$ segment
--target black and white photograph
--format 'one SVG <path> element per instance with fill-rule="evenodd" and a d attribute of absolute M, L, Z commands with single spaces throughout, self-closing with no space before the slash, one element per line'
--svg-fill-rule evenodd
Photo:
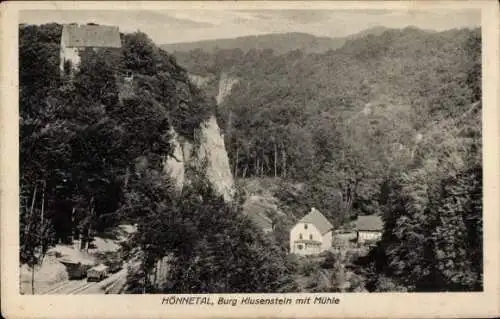
<path fill-rule="evenodd" d="M 481 33 L 479 11 L 438 12 L 288 10 L 223 11 L 215 15 L 201 10 L 157 12 L 143 10 L 130 12 L 65 11 L 21 11 L 19 29 L 20 197 L 20 289 L 23 294 L 285 293 L 290 292 L 425 292 L 482 290 Z"/>
<path fill-rule="evenodd" d="M 483 156 L 484 54 L 481 10 L 477 8 L 367 8 L 261 7 L 212 10 L 207 6 L 196 8 L 150 9 L 146 5 L 136 9 L 23 9 L 18 12 L 18 120 L 19 151 L 18 198 L 18 290 L 20 295 L 170 295 L 175 299 L 159 298 L 157 303 L 183 303 L 182 297 L 194 296 L 200 304 L 282 305 L 292 301 L 287 294 L 321 294 L 308 305 L 320 306 L 345 293 L 483 293 L 485 288 Z M 254 294 L 242 299 L 198 297 L 202 294 Z"/>

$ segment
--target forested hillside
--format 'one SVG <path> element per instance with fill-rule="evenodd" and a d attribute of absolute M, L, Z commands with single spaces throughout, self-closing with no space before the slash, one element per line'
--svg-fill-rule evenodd
<path fill-rule="evenodd" d="M 170 52 L 176 52 L 180 53 L 195 50 L 199 50 L 211 53 L 218 50 L 225 50 L 240 49 L 243 53 L 253 49 L 259 50 L 270 49 L 280 54 L 299 49 L 309 53 L 316 52 L 322 52 L 340 47 L 346 42 L 344 38 L 319 37 L 304 33 L 290 32 L 292 33 L 284 33 L 270 34 L 251 36 L 246 36 L 228 39 L 221 39 L 182 43 L 167 44 L 161 45 L 161 48 Z M 186 57 L 186 60 L 190 58 Z"/>
<path fill-rule="evenodd" d="M 224 130 L 234 175 L 238 178 L 272 177 L 282 181 L 282 187 L 276 194 L 288 212 L 298 218 L 304 215 L 310 207 L 317 207 L 338 226 L 361 214 L 383 214 L 386 224 L 384 236 L 372 260 L 363 260 L 365 274 L 372 280 L 370 289 L 389 290 L 402 288 L 412 291 L 482 289 L 482 246 L 481 77 L 481 34 L 479 29 L 458 29 L 441 32 L 431 32 L 409 27 L 353 37 L 340 48 L 323 53 L 312 53 L 296 50 L 281 54 L 268 50 L 219 50 L 212 53 L 195 50 L 183 55 L 194 57 L 184 65 L 191 73 L 207 76 L 206 92 L 213 95 L 221 78 L 233 78 L 237 83 L 218 111 L 219 121 Z M 290 186 L 294 183 L 305 183 L 300 192 Z M 478 263 L 472 263 L 467 256 L 473 256 Z"/>
<path fill-rule="evenodd" d="M 250 36 L 244 36 L 227 39 L 220 39 L 191 42 L 166 44 L 160 45 L 161 48 L 175 55 L 179 63 L 186 66 L 190 65 L 199 64 L 199 57 L 204 56 L 210 58 L 212 53 L 223 50 L 241 50 L 242 53 L 246 53 L 251 50 L 271 50 L 277 54 L 284 54 L 290 51 L 300 50 L 305 53 L 323 53 L 330 50 L 335 50 L 343 46 L 347 40 L 351 40 L 364 37 L 370 35 L 379 35 L 390 29 L 381 26 L 377 26 L 352 34 L 345 37 L 327 37 L 315 36 L 310 34 L 297 32 L 279 33 Z M 205 66 L 211 62 L 204 61 Z M 205 56 L 203 52 L 210 54 Z"/>
<path fill-rule="evenodd" d="M 207 97 L 189 81 L 187 73 L 168 53 L 160 49 L 143 33 L 122 34 L 122 49 L 116 52 L 86 50 L 82 55 L 82 62 L 74 77 L 59 75 L 59 46 L 62 26 L 54 23 L 40 26 L 22 24 L 19 29 L 20 83 L 20 262 L 32 268 L 41 263 L 46 251 L 55 244 L 71 244 L 74 239 L 80 239 L 85 249 L 96 235 L 104 236 L 120 223 L 136 224 L 138 230 L 125 248 L 126 258 L 139 260 L 137 269 L 129 272 L 129 288 L 131 292 L 163 292 L 167 287 L 155 280 L 155 263 L 167 255 L 171 256 L 168 286 L 170 292 L 240 292 L 285 290 L 286 272 L 283 253 L 271 238 L 266 237 L 241 214 L 237 204 L 230 205 L 212 189 L 201 162 L 187 173 L 191 175 L 190 183 L 179 192 L 165 170 L 165 158 L 173 152 L 172 131 L 197 146 L 200 127 L 215 112 L 215 100 Z M 190 269 L 190 276 L 186 277 L 180 269 Z M 237 246 L 236 250 L 227 249 L 229 244 Z M 246 269 L 262 269 L 251 272 Z"/>
<path fill-rule="evenodd" d="M 122 49 L 117 53 L 88 50 L 83 53 L 79 71 L 72 77 L 59 74 L 59 44 L 62 25 L 20 25 L 20 263 L 35 267 L 50 246 L 80 238 L 87 247 L 96 234 L 104 234 L 123 223 L 136 224 L 137 232 L 124 248 L 124 258 L 136 262 L 129 272 L 129 293 L 177 292 L 181 293 L 292 292 L 303 291 L 296 279 L 297 271 L 324 277 L 311 263 L 299 264 L 287 252 L 288 227 L 315 206 L 337 227 L 347 225 L 358 215 L 381 214 L 386 222 L 382 241 L 366 256 L 349 260 L 359 280 L 351 291 L 458 291 L 482 289 L 482 224 L 481 31 L 467 29 L 432 32 L 417 29 L 377 30 L 346 39 L 341 47 L 316 53 L 300 48 L 278 50 L 237 48 L 176 53 L 180 66 L 172 54 L 159 48 L 143 33 L 122 34 Z M 272 195 L 286 218 L 273 219 L 273 231 L 266 234 L 243 213 L 244 188 L 230 204 L 213 189 L 203 162 L 188 167 L 189 182 L 180 190 L 166 172 L 166 158 L 174 153 L 173 132 L 196 147 L 201 142 L 199 131 L 214 113 L 223 132 L 233 176 L 248 186 L 248 180 L 272 184 Z M 309 291 L 342 291 L 340 258 L 330 256 L 325 263 L 334 276 L 325 287 L 312 282 Z M 169 273 L 160 281 L 156 265 L 168 255 Z"/>
<path fill-rule="evenodd" d="M 187 138 L 194 139 L 193 130 L 213 111 L 195 87 L 190 84 L 185 74 L 166 53 L 158 50 L 143 33 L 124 35 L 124 47 L 120 57 L 108 55 L 104 52 L 97 54 L 91 50 L 85 52 L 80 70 L 73 80 L 61 78 L 59 74 L 59 46 L 61 26 L 55 24 L 40 26 L 23 26 L 20 30 L 20 71 L 21 189 L 27 199 L 45 196 L 47 217 L 53 220 L 58 240 L 64 240 L 76 230 L 59 228 L 71 224 L 62 219 L 73 219 L 73 224 L 82 226 L 83 212 L 89 210 L 97 213 L 85 228 L 104 228 L 110 225 L 117 207 L 122 191 L 119 186 L 130 176 L 130 172 L 139 159 L 152 169 L 160 169 L 163 156 L 170 154 L 169 133 L 170 126 Z M 134 71 L 137 79 L 133 87 L 126 86 L 115 78 L 115 72 Z M 30 206 L 30 200 L 22 202 L 23 206 Z M 179 78 L 177 83 L 171 72 Z M 176 89 L 166 90 L 170 86 Z M 73 216 L 69 214 L 74 209 Z"/>

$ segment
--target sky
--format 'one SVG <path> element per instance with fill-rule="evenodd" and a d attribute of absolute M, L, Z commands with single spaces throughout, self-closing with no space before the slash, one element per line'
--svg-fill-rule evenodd
<path fill-rule="evenodd" d="M 261 10 L 257 9 L 241 10 L 179 9 L 181 10 L 126 10 L 98 10 L 89 11 L 77 10 L 46 10 L 20 11 L 20 23 L 39 24 L 52 22 L 63 23 L 86 23 L 91 22 L 107 25 L 118 25 L 122 32 L 132 32 L 138 30 L 146 33 L 158 44 L 185 42 L 271 33 L 292 32 L 302 32 L 320 36 L 341 37 L 358 32 L 371 27 L 382 26 L 393 28 L 402 28 L 408 26 L 415 26 L 423 29 L 442 30 L 465 27 L 473 27 L 480 26 L 481 18 L 479 10 L 465 9 L 441 9 L 412 11 L 406 10 L 341 10 L 293 9 Z"/>

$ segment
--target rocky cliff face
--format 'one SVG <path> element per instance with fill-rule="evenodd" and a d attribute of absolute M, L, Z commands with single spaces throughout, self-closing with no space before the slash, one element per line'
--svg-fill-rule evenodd
<path fill-rule="evenodd" d="M 234 198 L 235 189 L 234 182 L 229 163 L 228 155 L 225 148 L 224 141 L 217 123 L 216 119 L 213 115 L 207 122 L 203 123 L 199 135 L 200 144 L 197 150 L 196 158 L 200 161 L 206 163 L 206 175 L 208 179 L 213 185 L 216 191 L 223 196 L 226 201 L 230 201 Z"/>
<path fill-rule="evenodd" d="M 218 88 L 218 93 L 216 97 L 217 105 L 221 105 L 226 97 L 229 95 L 233 86 L 238 83 L 238 79 L 229 75 L 229 74 L 223 72 L 220 76 Z"/>
<path fill-rule="evenodd" d="M 171 142 L 174 147 L 174 154 L 165 158 L 164 169 L 174 180 L 178 189 L 181 190 L 189 181 L 187 172 L 191 169 L 203 169 L 206 177 L 217 193 L 223 196 L 226 202 L 232 202 L 235 195 L 235 186 L 229 163 L 229 158 L 225 147 L 224 140 L 216 120 L 215 116 L 211 116 L 208 120 L 201 124 L 195 136 L 195 143 L 189 141 L 178 134 L 172 129 L 171 134 L 172 138 Z M 160 285 L 166 282 L 168 271 L 168 257 L 165 257 L 156 264 L 157 275 L 154 280 Z M 228 88 L 226 80 L 219 81 L 219 93 L 217 101 L 219 105 L 230 91 L 232 85 Z M 201 88 L 208 83 L 208 80 L 201 77 L 194 77 L 190 76 L 190 80 L 195 84 Z"/>
<path fill-rule="evenodd" d="M 201 88 L 205 86 L 211 81 L 213 80 L 214 76 L 202 76 L 193 74 L 189 74 L 189 80 L 195 85 Z"/>
<path fill-rule="evenodd" d="M 224 140 L 216 120 L 215 116 L 211 116 L 208 120 L 201 124 L 195 136 L 196 143 L 193 143 L 179 136 L 176 132 L 172 130 L 172 143 L 174 146 L 174 155 L 166 157 L 164 165 L 165 169 L 174 180 L 180 190 L 188 182 L 186 172 L 191 168 L 203 169 L 205 175 L 216 191 L 228 202 L 232 201 L 235 193 L 235 189 L 234 182 L 229 163 L 229 158 L 224 144 Z M 229 93 L 232 86 L 235 83 L 233 79 L 226 77 L 219 82 L 219 93 L 217 97 L 217 104 L 222 103 L 224 99 Z M 194 81 L 198 85 L 203 86 L 207 81 Z"/>

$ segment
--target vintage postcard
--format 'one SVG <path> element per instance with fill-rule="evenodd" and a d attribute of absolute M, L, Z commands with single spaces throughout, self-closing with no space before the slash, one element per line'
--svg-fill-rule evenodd
<path fill-rule="evenodd" d="M 499 217 L 499 9 L 497 1 L 356 1 L 160 2 L 20 1 L 1 4 L 1 216 L 2 314 L 8 318 L 137 318 L 190 317 L 377 318 L 492 317 L 500 316 Z"/>

